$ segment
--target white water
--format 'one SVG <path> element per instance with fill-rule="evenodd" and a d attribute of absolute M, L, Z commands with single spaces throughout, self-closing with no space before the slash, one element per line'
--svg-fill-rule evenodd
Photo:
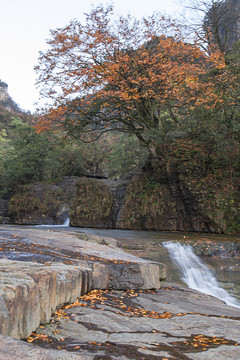
<path fill-rule="evenodd" d="M 41 227 L 39 228 L 44 227 L 55 227 L 53 228 L 60 227 L 69 227 L 70 225 L 70 219 L 68 218 L 63 222 L 65 223 L 61 224 L 57 225 L 58 224 L 50 225 L 45 225 L 47 224 L 43 225 L 38 225 L 35 227 Z"/>
<path fill-rule="evenodd" d="M 68 226 L 70 226 L 70 221 L 69 216 L 65 221 L 62 226 L 70 227 Z"/>
<path fill-rule="evenodd" d="M 240 303 L 226 291 L 219 286 L 213 272 L 210 269 L 193 251 L 191 246 L 183 245 L 177 242 L 164 242 L 163 245 L 167 249 L 172 260 L 180 269 L 183 275 L 182 280 L 187 284 L 189 288 L 197 290 L 201 292 L 215 297 L 223 301 L 227 304 L 235 307 L 240 308 Z"/>

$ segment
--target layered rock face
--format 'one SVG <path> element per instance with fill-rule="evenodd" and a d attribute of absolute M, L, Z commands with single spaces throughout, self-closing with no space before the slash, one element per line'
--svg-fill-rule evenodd
<path fill-rule="evenodd" d="M 112 210 L 113 200 L 113 195 L 111 189 L 105 184 L 103 182 L 96 179 L 82 178 L 77 182 L 76 186 L 77 188 L 76 195 L 71 206 L 70 216 L 72 226 L 78 226 L 89 227 L 100 227 L 113 228 Z"/>
<path fill-rule="evenodd" d="M 49 322 L 53 311 L 58 307 L 66 303 L 73 302 L 80 296 L 92 288 L 91 275 L 91 270 L 62 264 L 52 265 L 48 267 L 41 264 L 20 262 L 1 259 L 0 264 L 1 279 L 0 282 L 0 333 L 17 338 L 25 338 L 31 334 L 41 323 Z"/>
<path fill-rule="evenodd" d="M 216 228 L 214 222 L 209 218 L 203 215 L 195 199 L 189 190 L 184 184 L 179 182 L 177 178 L 173 178 L 160 182 L 155 182 L 145 174 L 137 177 L 129 184 L 126 195 L 119 217 L 117 228 L 140 229 L 166 231 L 184 231 L 215 232 Z"/>
<path fill-rule="evenodd" d="M 204 232 L 220 233 L 225 232 L 238 232 L 240 227 L 238 213 L 240 206 L 240 197 L 238 189 L 219 183 L 217 185 L 206 179 L 195 179 L 194 175 L 188 179 L 174 174 L 156 181 L 147 173 L 140 173 L 127 180 L 121 180 L 117 181 L 84 177 L 76 177 L 66 178 L 54 185 L 46 184 L 36 184 L 23 186 L 20 191 L 13 196 L 9 204 L 9 214 L 13 223 L 24 224 L 62 224 L 69 214 L 71 226 L 102 228 L 113 228 L 143 230 Z"/>
<path fill-rule="evenodd" d="M 204 208 L 205 198 L 198 198 L 198 193 L 194 194 L 184 183 L 173 177 L 164 181 L 155 182 L 146 174 L 142 173 L 133 177 L 130 182 L 120 182 L 92 179 L 81 179 L 77 184 L 77 190 L 71 206 L 70 216 L 71 226 L 110 228 L 131 229 L 140 230 L 179 231 L 218 232 L 226 230 L 227 223 L 218 222 L 218 210 L 211 212 Z"/>
<path fill-rule="evenodd" d="M 114 228 L 118 227 L 118 219 L 124 199 L 128 181 L 121 180 L 117 181 L 92 179 L 93 178 L 81 178 L 76 185 L 76 192 L 75 197 L 71 205 L 70 213 L 71 225 L 74 226 L 91 227 L 110 228 Z"/>
<path fill-rule="evenodd" d="M 203 215 L 204 214 L 205 218 L 210 220 L 210 231 L 218 233 L 240 233 L 240 221 L 239 217 L 240 201 L 240 195 L 238 186 L 230 183 L 220 182 L 214 184 L 211 179 L 200 179 L 196 181 L 189 179 L 186 184 L 193 197 L 197 200 L 198 207 Z"/>
<path fill-rule="evenodd" d="M 68 202 L 65 194 L 59 186 L 50 184 L 31 184 L 20 187 L 20 190 L 10 199 L 8 210 L 11 221 L 17 224 L 62 224 L 68 213 Z"/>

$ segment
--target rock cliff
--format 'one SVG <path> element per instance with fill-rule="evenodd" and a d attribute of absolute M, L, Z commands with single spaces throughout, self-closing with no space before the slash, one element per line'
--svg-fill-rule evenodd
<path fill-rule="evenodd" d="M 124 199 L 128 181 L 124 180 L 114 181 L 103 179 L 81 178 L 76 185 L 77 191 L 74 199 L 71 205 L 70 210 L 71 225 L 76 226 L 93 227 L 110 228 L 114 228 L 118 227 L 118 219 Z"/>
<path fill-rule="evenodd" d="M 68 215 L 68 203 L 67 196 L 59 186 L 51 184 L 45 184 L 40 183 L 36 184 L 32 184 L 19 187 L 18 191 L 10 198 L 8 209 L 8 215 L 10 216 L 11 222 L 18 224 L 36 224 L 34 225 L 43 224 L 61 224 Z"/>
<path fill-rule="evenodd" d="M 209 5 L 208 3 L 209 8 L 204 19 L 204 29 L 210 28 L 212 32 L 215 43 L 219 46 L 220 50 L 227 53 L 231 52 L 236 44 L 240 37 L 240 19 L 239 15 L 240 11 L 240 0 L 227 0 L 223 1 L 212 1 Z"/>
<path fill-rule="evenodd" d="M 220 182 L 216 183 L 211 179 L 200 178 L 196 180 L 194 175 L 188 179 L 178 174 L 172 174 L 157 180 L 152 177 L 150 173 L 144 172 L 134 175 L 130 180 L 110 180 L 85 177 L 69 177 L 56 184 L 35 184 L 22 186 L 9 202 L 9 215 L 12 223 L 23 224 L 62 224 L 69 214 L 71 226 L 102 228 L 114 228 L 142 230 L 203 232 L 218 233 L 238 233 L 240 229 L 239 217 L 240 199 L 238 189 Z"/>
<path fill-rule="evenodd" d="M 19 112 L 20 110 L 19 106 L 15 103 L 8 93 L 8 85 L 4 82 L 0 80 L 0 105 L 1 105 L 5 108 L 10 111 Z"/>

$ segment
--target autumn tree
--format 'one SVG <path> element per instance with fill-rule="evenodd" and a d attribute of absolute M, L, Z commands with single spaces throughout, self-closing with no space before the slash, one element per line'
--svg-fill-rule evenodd
<path fill-rule="evenodd" d="M 170 131 L 177 130 L 179 135 L 188 129 L 192 110 L 199 106 L 215 107 L 219 100 L 212 78 L 206 76 L 213 67 L 221 72 L 225 65 L 221 55 L 217 51 L 207 54 L 196 45 L 187 43 L 182 34 L 181 28 L 168 18 L 164 18 L 158 13 L 138 21 L 129 15 L 116 17 L 111 6 L 97 6 L 87 15 L 84 25 L 75 19 L 67 27 L 51 31 L 51 37 L 48 41 L 48 50 L 40 55 L 39 64 L 36 68 L 39 75 L 38 83 L 41 87 L 41 95 L 52 100 L 51 106 L 40 114 L 37 127 L 39 131 L 52 127 L 58 128 L 75 138 L 91 141 L 107 132 L 115 130 L 135 135 L 143 146 L 147 147 L 152 156 L 159 157 L 161 145 Z"/>

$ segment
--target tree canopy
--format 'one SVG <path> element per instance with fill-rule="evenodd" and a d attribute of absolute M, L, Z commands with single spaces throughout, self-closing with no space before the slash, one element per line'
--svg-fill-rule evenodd
<path fill-rule="evenodd" d="M 186 119 L 194 108 L 204 105 L 208 107 L 214 107 L 221 101 L 212 78 L 206 75 L 213 69 L 219 71 L 213 76 L 217 77 L 225 66 L 224 59 L 217 50 L 209 54 L 203 51 L 195 44 L 189 44 L 183 37 L 184 30 L 169 18 L 165 18 L 160 13 L 155 13 L 150 17 L 138 21 L 129 15 L 125 17 L 121 16 L 117 18 L 113 11 L 113 7 L 97 6 L 87 15 L 85 25 L 74 19 L 67 27 L 51 31 L 48 50 L 40 55 L 39 64 L 36 68 L 39 75 L 38 82 L 42 89 L 42 96 L 54 100 L 49 109 L 44 111 L 39 118 L 37 128 L 41 131 L 53 126 L 58 127 L 74 137 L 90 140 L 95 138 L 108 131 L 116 130 L 135 134 L 141 143 L 149 148 L 164 135 L 166 124 L 164 119 L 168 118 L 168 123 L 172 123 L 175 129 L 182 129 Z"/>

